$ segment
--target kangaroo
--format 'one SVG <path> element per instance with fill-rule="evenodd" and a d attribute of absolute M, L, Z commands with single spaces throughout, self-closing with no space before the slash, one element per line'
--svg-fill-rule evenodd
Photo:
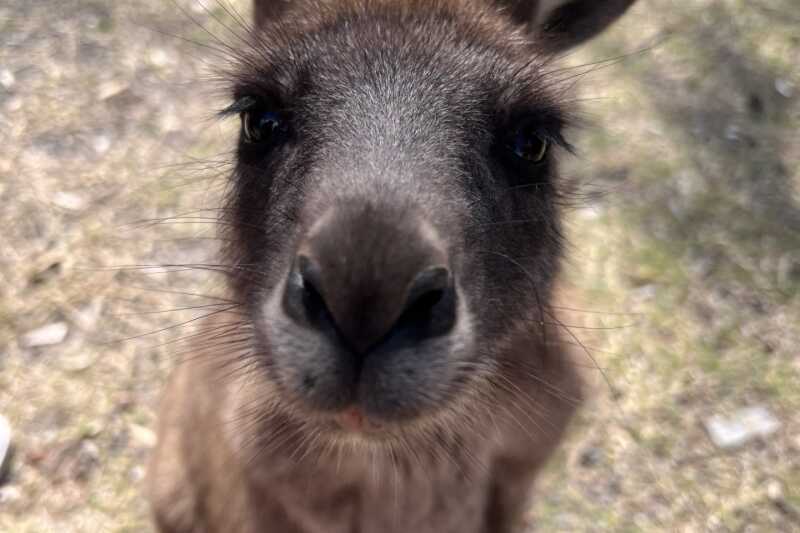
<path fill-rule="evenodd" d="M 558 444 L 581 399 L 581 381 L 566 351 L 566 335 L 554 306 L 563 240 L 561 229 L 564 189 L 557 172 L 558 157 L 570 149 L 567 133 L 576 111 L 565 95 L 575 73 L 554 65 L 560 53 L 602 31 L 630 7 L 632 0 L 256 0 L 248 45 L 238 50 L 229 77 L 230 104 L 224 113 L 242 121 L 229 190 L 223 209 L 224 259 L 229 271 L 230 309 L 203 322 L 194 353 L 175 369 L 161 403 L 158 439 L 148 470 L 148 488 L 156 526 L 161 533 L 500 533 L 515 531 L 530 503 L 534 479 Z"/>

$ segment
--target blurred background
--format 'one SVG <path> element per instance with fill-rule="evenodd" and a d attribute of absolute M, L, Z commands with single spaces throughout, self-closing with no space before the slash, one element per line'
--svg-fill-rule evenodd
<path fill-rule="evenodd" d="M 566 59 L 575 69 L 588 125 L 571 136 L 580 153 L 565 163 L 565 176 L 584 184 L 582 200 L 569 214 L 570 248 L 565 280 L 574 310 L 569 321 L 591 384 L 591 397 L 568 441 L 548 469 L 531 509 L 538 531 L 800 531 L 800 69 L 800 11 L 796 0 L 642 0 L 610 32 Z M 220 22 L 231 19 L 218 3 L 187 0 L 0 0 L 0 462 L 0 532 L 151 532 L 140 490 L 146 457 L 153 444 L 154 408 L 166 374 L 183 352 L 195 318 L 214 310 L 214 299 L 197 296 L 219 294 L 223 279 L 213 268 L 216 246 L 213 208 L 224 190 L 237 124 L 213 118 L 225 102 L 208 72 L 220 62 L 216 39 L 231 39 Z M 231 2 L 245 14 L 249 1 Z"/>

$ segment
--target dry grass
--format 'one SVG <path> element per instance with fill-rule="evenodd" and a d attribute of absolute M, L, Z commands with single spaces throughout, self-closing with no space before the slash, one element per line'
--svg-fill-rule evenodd
<path fill-rule="evenodd" d="M 800 48 L 800 20 L 792 1 L 699 0 L 680 4 L 664 0 L 645 0 L 610 33 L 569 60 L 578 65 L 652 47 L 583 77 L 585 107 L 596 124 L 576 136 L 582 155 L 568 164 L 568 174 L 598 192 L 571 216 L 572 247 L 568 280 L 579 298 L 575 320 L 597 329 L 574 329 L 606 374 L 608 383 L 593 370 L 594 395 L 569 444 L 551 466 L 533 508 L 541 531 L 787 531 L 800 529 L 800 175 L 800 79 L 796 64 Z M 198 219 L 179 223 L 134 224 L 212 206 L 224 182 L 225 152 L 230 149 L 230 130 L 208 118 L 221 103 L 201 80 L 209 51 L 172 35 L 207 43 L 212 40 L 189 16 L 216 32 L 223 32 L 210 15 L 189 2 L 44 0 L 0 7 L 0 340 L 0 412 L 11 420 L 16 450 L 9 479 L 0 489 L 0 530 L 18 532 L 149 531 L 139 491 L 143 462 L 152 439 L 153 407 L 167 368 L 175 362 L 174 330 L 123 342 L 109 342 L 187 321 L 192 312 L 150 313 L 198 303 L 177 291 L 213 293 L 220 280 L 208 273 L 108 269 L 125 265 L 202 262 L 213 256 L 213 226 Z M 713 448 L 700 423 L 706 416 L 763 403 L 782 420 L 782 429 L 770 438 L 729 452 Z M 19 343 L 24 332 L 61 319 L 70 325 L 68 339 L 54 347 L 28 349 Z"/>

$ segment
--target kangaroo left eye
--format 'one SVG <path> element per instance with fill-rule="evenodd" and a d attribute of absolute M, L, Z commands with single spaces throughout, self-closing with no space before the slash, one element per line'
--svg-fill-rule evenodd
<path fill-rule="evenodd" d="M 248 143 L 273 144 L 280 141 L 286 134 L 288 130 L 288 126 L 287 122 L 280 112 L 266 109 L 257 109 L 242 111 L 242 129 L 244 141 Z"/>
<path fill-rule="evenodd" d="M 535 128 L 530 125 L 523 125 L 513 132 L 507 143 L 507 148 L 516 156 L 529 162 L 536 163 L 543 161 L 547 153 L 549 146 L 548 141 L 536 132 Z"/>

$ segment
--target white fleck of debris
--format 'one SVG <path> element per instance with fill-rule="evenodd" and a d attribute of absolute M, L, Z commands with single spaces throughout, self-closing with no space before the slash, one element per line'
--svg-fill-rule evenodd
<path fill-rule="evenodd" d="M 68 333 L 69 328 L 66 322 L 55 322 L 28 332 L 22 336 L 21 341 L 22 345 L 29 348 L 36 347 L 54 345 L 63 342 Z"/>
<path fill-rule="evenodd" d="M 6 463 L 10 454 L 9 453 L 11 446 L 11 428 L 7 419 L 2 415 L 0 415 L 0 474 L 6 469 L 7 465 Z"/>
<path fill-rule="evenodd" d="M 103 299 L 97 298 L 90 303 L 80 307 L 71 315 L 71 322 L 77 324 L 77 326 L 86 331 L 92 331 L 97 323 L 103 309 Z"/>
<path fill-rule="evenodd" d="M 70 353 L 61 355 L 59 359 L 59 367 L 68 372 L 82 372 L 92 367 L 96 361 L 96 356 L 92 355 L 91 351 L 85 350 L 80 350 Z"/>
<path fill-rule="evenodd" d="M 22 496 L 21 490 L 17 486 L 11 485 L 0 487 L 0 504 L 8 504 L 16 502 L 20 500 Z"/>
<path fill-rule="evenodd" d="M 767 494 L 768 498 L 772 501 L 779 501 L 783 499 L 783 488 L 780 481 L 773 479 L 768 482 L 766 489 Z"/>
<path fill-rule="evenodd" d="M 90 460 L 97 460 L 100 456 L 100 450 L 97 444 L 90 440 L 83 440 L 81 444 L 80 450 L 84 457 Z"/>
<path fill-rule="evenodd" d="M 9 89 L 16 83 L 16 79 L 13 73 L 8 69 L 0 69 L 0 83 L 5 89 Z"/>
<path fill-rule="evenodd" d="M 755 438 L 768 436 L 780 428 L 780 423 L 764 406 L 755 406 L 738 410 L 729 416 L 715 415 L 705 421 L 705 425 L 711 439 L 716 446 L 725 449 L 737 447 Z"/>
<path fill-rule="evenodd" d="M 591 205 L 579 211 L 585 220 L 590 221 L 596 220 L 602 217 L 604 213 L 603 207 L 599 205 Z"/>
<path fill-rule="evenodd" d="M 108 80 L 99 84 L 98 89 L 98 100 L 106 100 L 126 90 L 128 86 L 125 82 L 117 80 Z"/>
<path fill-rule="evenodd" d="M 51 198 L 52 203 L 56 206 L 63 209 L 73 211 L 79 211 L 85 207 L 85 200 L 80 196 L 74 193 L 61 191 L 56 191 Z"/>
<path fill-rule="evenodd" d="M 781 95 L 786 98 L 791 98 L 794 94 L 794 85 L 790 80 L 779 78 L 775 80 L 774 86 L 777 92 Z"/>
<path fill-rule="evenodd" d="M 129 428 L 131 439 L 138 445 L 145 448 L 152 448 L 156 443 L 157 438 L 154 432 L 148 428 L 137 424 L 131 424 Z"/>
<path fill-rule="evenodd" d="M 150 52 L 149 57 L 150 60 L 153 65 L 159 67 L 164 67 L 170 62 L 170 58 L 166 51 L 160 48 L 156 48 Z"/>
<path fill-rule="evenodd" d="M 13 485 L 7 485 L 9 486 L 0 487 L 0 504 L 7 504 L 15 502 L 21 499 L 22 494 L 19 488 Z"/>
<path fill-rule="evenodd" d="M 111 146 L 111 142 L 110 138 L 106 135 L 98 135 L 93 137 L 91 142 L 92 146 L 96 153 L 102 154 L 108 151 Z"/>
<path fill-rule="evenodd" d="M 169 108 L 170 109 L 162 109 L 159 114 L 158 123 L 160 130 L 165 133 L 177 131 L 183 126 L 184 122 L 173 109 Z"/>
<path fill-rule="evenodd" d="M 129 478 L 135 483 L 139 482 L 143 480 L 145 476 L 145 471 L 143 467 L 138 465 L 132 468 L 129 472 Z"/>

